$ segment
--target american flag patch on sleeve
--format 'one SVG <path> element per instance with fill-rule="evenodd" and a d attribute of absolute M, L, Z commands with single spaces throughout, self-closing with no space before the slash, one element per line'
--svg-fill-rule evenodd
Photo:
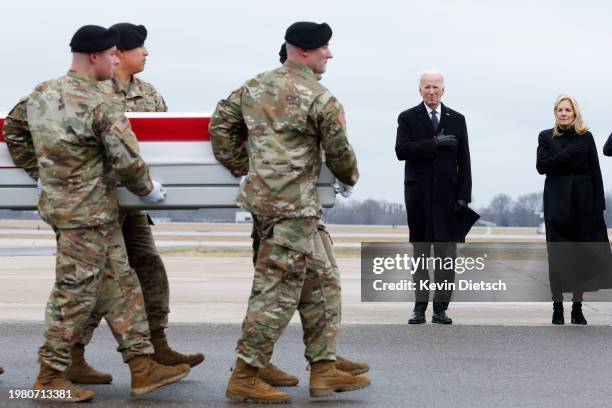
<path fill-rule="evenodd" d="M 128 118 L 124 116 L 124 117 L 119 120 L 119 122 L 118 120 L 114 126 L 115 127 L 122 133 L 129 127 L 129 122 Z"/>

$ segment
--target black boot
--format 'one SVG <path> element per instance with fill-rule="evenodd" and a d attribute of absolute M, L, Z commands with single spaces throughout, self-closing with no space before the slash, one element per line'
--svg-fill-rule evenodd
<path fill-rule="evenodd" d="M 559 325 L 564 325 L 563 304 L 562 302 L 553 302 L 553 307 L 552 324 Z"/>
<path fill-rule="evenodd" d="M 412 316 L 408 319 L 408 324 L 421 324 L 426 323 L 425 316 L 425 310 L 427 309 L 428 303 L 426 302 L 415 302 L 415 306 L 414 307 Z"/>
<path fill-rule="evenodd" d="M 415 308 L 412 315 L 408 320 L 408 324 L 421 324 L 426 323 L 425 315 L 425 311 L 420 309 Z"/>
<path fill-rule="evenodd" d="M 571 314 L 571 323 L 574 324 L 583 325 L 587 325 L 587 321 L 584 316 L 582 312 L 582 303 L 580 302 L 573 302 Z"/>
<path fill-rule="evenodd" d="M 452 324 L 452 319 L 447 315 L 445 309 L 440 309 L 442 310 L 435 311 L 432 317 L 432 323 L 443 324 Z"/>

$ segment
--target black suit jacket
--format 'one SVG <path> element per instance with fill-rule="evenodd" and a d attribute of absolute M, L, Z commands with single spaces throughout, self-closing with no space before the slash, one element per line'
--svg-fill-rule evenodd
<path fill-rule="evenodd" d="M 470 202 L 472 185 L 470 157 L 467 128 L 464 116 L 442 104 L 439 128 L 445 134 L 451 134 L 457 137 L 457 150 L 438 149 L 434 142 L 435 131 L 424 104 L 422 103 L 401 113 L 398 118 L 398 125 L 395 149 L 398 160 L 405 161 L 405 175 L 404 184 L 405 198 L 411 242 L 431 242 L 436 241 L 463 242 L 465 238 L 464 228 L 459 227 L 453 210 L 455 201 L 461 199 Z"/>

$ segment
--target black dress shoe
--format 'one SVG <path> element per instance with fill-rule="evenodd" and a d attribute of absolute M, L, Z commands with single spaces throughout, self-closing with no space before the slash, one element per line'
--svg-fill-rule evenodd
<path fill-rule="evenodd" d="M 434 313 L 432 317 L 432 323 L 443 324 L 452 324 L 452 319 L 447 315 L 445 310 L 440 310 L 442 311 L 434 312 Z"/>
<path fill-rule="evenodd" d="M 425 311 L 415 310 L 412 315 L 408 320 L 408 324 L 421 324 L 426 323 L 425 315 Z"/>

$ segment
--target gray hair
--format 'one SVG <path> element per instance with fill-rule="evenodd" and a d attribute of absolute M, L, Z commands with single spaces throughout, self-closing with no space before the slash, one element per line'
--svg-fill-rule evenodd
<path fill-rule="evenodd" d="M 443 90 L 445 87 L 444 78 L 441 72 L 435 69 L 431 69 L 422 72 L 419 78 L 419 89 L 421 89 L 424 77 L 430 75 L 435 75 L 440 77 L 440 82 Z"/>

